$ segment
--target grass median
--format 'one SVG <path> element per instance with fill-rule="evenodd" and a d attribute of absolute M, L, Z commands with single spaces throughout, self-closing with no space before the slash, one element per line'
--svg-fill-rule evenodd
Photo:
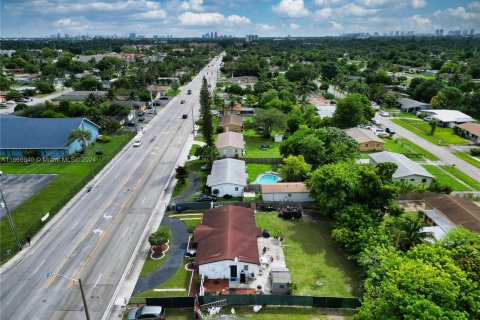
<path fill-rule="evenodd" d="M 447 173 L 445 172 L 437 166 L 433 165 L 423 165 L 424 168 L 433 175 L 434 175 L 438 182 L 452 187 L 454 191 L 471 191 L 470 188 L 469 188 L 458 181 Z"/>
<path fill-rule="evenodd" d="M 458 169 L 454 167 L 446 165 L 441 165 L 440 167 L 468 185 L 477 191 L 480 190 L 480 182 L 472 178 L 464 173 Z"/>
<path fill-rule="evenodd" d="M 475 167 L 480 168 L 480 159 L 473 157 L 463 152 L 453 152 L 454 155 L 468 163 L 475 166 Z"/>
<path fill-rule="evenodd" d="M 33 237 L 43 226 L 46 222 L 42 223 L 40 219 L 48 212 L 51 219 L 69 200 L 85 186 L 92 177 L 92 175 L 97 173 L 112 159 L 133 136 L 133 134 L 113 135 L 111 142 L 104 144 L 96 143 L 95 146 L 89 148 L 86 154 L 83 158 L 86 161 L 71 162 L 11 163 L 1 164 L 1 170 L 6 174 L 55 174 L 59 175 L 43 188 L 12 211 L 12 216 L 19 239 L 23 244 L 25 237 Z M 0 220 L 0 246 L 1 262 L 8 260 L 17 252 L 18 248 L 15 243 L 13 235 L 7 219 Z M 100 149 L 104 152 L 102 156 L 95 156 L 95 149 Z"/>
<path fill-rule="evenodd" d="M 452 129 L 450 128 L 437 127 L 435 131 L 434 135 L 430 135 L 430 125 L 426 122 L 421 120 L 411 119 L 391 119 L 391 121 L 414 133 L 428 141 L 440 146 L 451 145 L 453 144 L 458 145 L 465 145 L 469 143 L 463 138 L 454 134 Z"/>

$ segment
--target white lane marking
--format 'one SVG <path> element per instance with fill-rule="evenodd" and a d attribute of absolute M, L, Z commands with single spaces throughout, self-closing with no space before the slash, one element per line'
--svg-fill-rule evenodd
<path fill-rule="evenodd" d="M 159 176 L 158 174 L 155 178 L 155 181 L 158 180 Z"/>
<path fill-rule="evenodd" d="M 95 283 L 93 288 L 95 288 L 103 274 L 102 272 L 99 277 Z"/>
<path fill-rule="evenodd" d="M 100 193 L 98 197 L 97 196 L 97 200 L 99 200 L 103 193 Z"/>
<path fill-rule="evenodd" d="M 130 227 L 127 227 L 122 235 L 122 239 L 124 237 L 129 228 Z"/>
<path fill-rule="evenodd" d="M 141 204 L 143 205 L 144 201 L 145 203 L 146 198 L 147 197 L 144 197 Z"/>
<path fill-rule="evenodd" d="M 37 268 L 34 272 L 33 274 L 35 274 L 41 267 L 45 262 L 47 260 L 43 260 L 43 261 Z"/>
<path fill-rule="evenodd" d="M 79 221 L 78 219 L 73 226 L 72 225 L 71 230 L 73 230 L 78 223 Z"/>
<path fill-rule="evenodd" d="M 99 234 L 101 236 L 103 234 L 103 230 L 101 229 L 94 229 L 92 232 L 96 234 Z"/>

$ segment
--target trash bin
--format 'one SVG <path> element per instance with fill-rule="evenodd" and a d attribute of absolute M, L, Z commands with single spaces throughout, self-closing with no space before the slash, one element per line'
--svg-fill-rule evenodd
<path fill-rule="evenodd" d="M 177 213 L 181 213 L 183 210 L 184 209 L 180 206 L 176 206 L 176 211 Z"/>

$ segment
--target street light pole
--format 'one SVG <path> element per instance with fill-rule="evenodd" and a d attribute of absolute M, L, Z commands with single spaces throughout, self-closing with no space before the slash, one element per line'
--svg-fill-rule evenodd
<path fill-rule="evenodd" d="M 71 281 L 72 283 L 78 282 L 80 289 L 83 303 L 84 307 L 85 315 L 87 320 L 90 320 L 90 316 L 89 313 L 86 299 L 83 288 L 82 284 L 81 279 L 76 280 L 76 279 L 60 274 L 52 272 L 48 273 L 47 272 L 47 277 L 56 276 L 58 276 Z"/>
<path fill-rule="evenodd" d="M 1 201 L 0 205 L 6 209 L 7 218 L 9 222 L 13 234 L 16 242 L 19 248 L 19 250 L 22 250 L 22 246 L 15 229 L 12 217 L 5 200 L 2 189 L 1 185 L 1 181 L 0 184 L 0 191 Z M 1 170 L 0 173 L 0 177 L 3 176 L 3 172 Z"/>

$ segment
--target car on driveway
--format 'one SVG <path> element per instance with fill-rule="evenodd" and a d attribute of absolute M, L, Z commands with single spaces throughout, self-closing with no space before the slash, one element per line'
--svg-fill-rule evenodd
<path fill-rule="evenodd" d="M 165 320 L 165 308 L 161 306 L 144 306 L 142 307 L 133 309 L 133 310 L 128 313 L 128 320 L 145 319 Z"/>
<path fill-rule="evenodd" d="M 387 117 L 391 115 L 389 113 L 385 111 L 381 111 L 380 114 L 380 116 Z"/>
<path fill-rule="evenodd" d="M 142 144 L 142 140 L 140 139 L 136 139 L 133 144 L 133 147 L 138 147 Z"/>
<path fill-rule="evenodd" d="M 216 201 L 216 197 L 207 195 L 204 195 L 200 196 L 193 201 L 197 202 L 207 202 Z"/>
<path fill-rule="evenodd" d="M 287 206 L 285 207 L 280 209 L 278 216 L 284 219 L 297 219 L 302 217 L 302 213 L 303 213 L 301 209 L 296 207 Z"/>
<path fill-rule="evenodd" d="M 430 121 L 434 120 L 434 118 L 430 116 L 428 116 L 422 119 L 425 121 Z"/>
<path fill-rule="evenodd" d="M 389 134 L 394 134 L 397 132 L 393 129 L 388 127 L 386 129 L 385 127 L 385 132 Z"/>

